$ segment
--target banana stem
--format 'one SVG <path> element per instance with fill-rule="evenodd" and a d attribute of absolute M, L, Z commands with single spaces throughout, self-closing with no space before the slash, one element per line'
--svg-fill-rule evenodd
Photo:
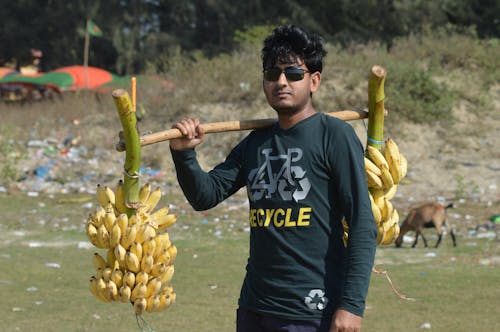
<path fill-rule="evenodd" d="M 112 92 L 112 96 L 114 100 L 123 129 L 124 139 L 126 143 L 126 153 L 124 165 L 124 194 L 125 204 L 127 208 L 126 212 L 129 217 L 134 213 L 138 206 L 139 202 L 139 177 L 141 150 L 139 135 L 137 128 L 137 122 L 135 114 L 129 94 L 124 89 L 117 89 Z"/>
<path fill-rule="evenodd" d="M 384 101 L 385 97 L 384 92 L 384 85 L 386 73 L 385 69 L 380 66 L 373 66 L 370 73 L 368 84 L 368 135 L 367 144 L 381 150 L 384 137 L 384 118 L 385 114 Z"/>

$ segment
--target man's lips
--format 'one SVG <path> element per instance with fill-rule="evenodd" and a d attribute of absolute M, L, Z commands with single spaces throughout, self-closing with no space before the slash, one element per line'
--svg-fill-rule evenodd
<path fill-rule="evenodd" d="M 278 97 L 283 97 L 291 95 L 291 93 L 290 92 L 282 91 L 277 91 L 273 93 L 273 96 Z"/>

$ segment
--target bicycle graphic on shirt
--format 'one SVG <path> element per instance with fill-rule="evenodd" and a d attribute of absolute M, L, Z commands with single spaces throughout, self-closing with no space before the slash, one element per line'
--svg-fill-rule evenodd
<path fill-rule="evenodd" d="M 304 199 L 307 195 L 311 186 L 309 181 L 305 176 L 306 172 L 300 167 L 292 164 L 302 159 L 303 153 L 301 148 L 289 148 L 286 154 L 282 154 L 272 155 L 272 149 L 263 149 L 261 153 L 265 156 L 265 160 L 260 166 L 250 171 L 248 177 L 249 183 L 248 190 L 249 196 L 253 202 L 264 198 L 270 198 L 278 192 L 283 201 L 298 201 Z M 275 172 L 276 168 L 279 171 Z"/>

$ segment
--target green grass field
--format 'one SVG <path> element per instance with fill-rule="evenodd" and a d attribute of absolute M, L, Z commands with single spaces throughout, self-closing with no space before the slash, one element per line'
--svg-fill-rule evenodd
<path fill-rule="evenodd" d="M 0 331 L 127 331 L 140 331 L 131 306 L 121 303 L 101 303 L 88 292 L 88 279 L 93 274 L 92 254 L 100 249 L 85 247 L 86 241 L 83 224 L 91 208 L 85 206 L 85 201 L 94 202 L 91 196 L 32 197 L 22 194 L 14 195 L 0 194 L 0 207 L 2 214 L 0 225 L 0 290 L 2 297 L 0 304 Z M 440 248 L 380 248 L 377 253 L 378 268 L 387 271 L 395 286 L 401 293 L 416 300 L 410 301 L 396 297 L 384 275 L 373 274 L 362 331 L 422 331 L 422 324 L 429 323 L 432 331 L 493 331 L 500 322 L 498 315 L 500 270 L 498 264 L 500 253 L 500 241 L 462 237 L 458 238 L 458 247 L 453 248 L 448 237 L 444 238 Z M 234 331 L 235 311 L 246 260 L 248 235 L 245 222 L 246 212 L 244 197 L 237 195 L 235 199 L 205 213 L 193 212 L 177 194 L 170 197 L 174 212 L 179 215 L 178 223 L 171 228 L 171 239 L 179 248 L 173 285 L 177 295 L 177 301 L 171 308 L 161 313 L 145 314 L 144 318 L 155 331 Z"/>

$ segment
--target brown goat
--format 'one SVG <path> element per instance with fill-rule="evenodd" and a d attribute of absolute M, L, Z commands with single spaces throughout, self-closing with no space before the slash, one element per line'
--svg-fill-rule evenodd
<path fill-rule="evenodd" d="M 410 210 L 408 215 L 401 225 L 400 228 L 400 233 L 395 242 L 396 246 L 399 247 L 402 245 L 403 237 L 408 231 L 415 231 L 416 235 L 415 240 L 412 245 L 412 248 L 416 246 L 419 235 L 422 237 L 425 247 L 427 247 L 427 241 L 422 232 L 423 228 L 436 228 L 438 238 L 435 247 L 437 248 L 441 241 L 443 232 L 442 228 L 443 224 L 450 233 L 454 248 L 456 245 L 456 238 L 453 230 L 449 224 L 446 209 L 454 207 L 453 202 L 445 206 L 438 203 L 427 203 Z"/>

